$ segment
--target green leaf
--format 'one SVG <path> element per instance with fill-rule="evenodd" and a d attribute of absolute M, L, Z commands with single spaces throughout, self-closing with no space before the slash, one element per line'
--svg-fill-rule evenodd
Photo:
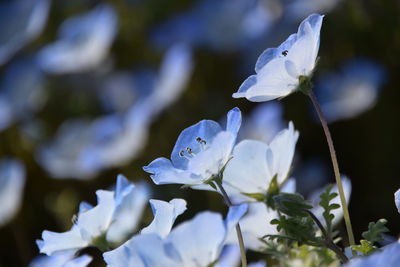
<path fill-rule="evenodd" d="M 377 247 L 373 246 L 373 245 L 370 241 L 366 240 L 361 240 L 360 243 L 360 245 L 353 246 L 351 247 L 353 251 L 356 251 L 362 253 L 364 255 L 368 255 L 377 250 Z"/>
<path fill-rule="evenodd" d="M 267 194 L 265 197 L 264 201 L 266 202 L 267 206 L 271 207 L 272 209 L 276 209 L 275 203 L 273 199 L 273 197 L 279 194 L 280 190 L 279 184 L 277 180 L 278 175 L 274 175 L 273 178 L 272 178 L 267 190 Z"/>
<path fill-rule="evenodd" d="M 374 242 L 378 242 L 383 241 L 384 237 L 383 238 L 383 233 L 387 232 L 390 230 L 384 225 L 388 222 L 387 221 L 386 219 L 379 219 L 376 223 L 372 222 L 369 223 L 368 227 L 368 231 L 362 233 L 362 237 L 373 244 Z"/>
<path fill-rule="evenodd" d="M 332 184 L 327 186 L 325 190 L 320 196 L 321 201 L 320 199 L 319 205 L 324 209 L 323 216 L 325 220 L 328 234 L 329 235 L 331 236 L 332 226 L 332 222 L 334 218 L 334 216 L 331 212 L 332 210 L 340 208 L 340 205 L 335 203 L 331 204 L 329 203 L 339 195 L 336 193 L 331 191 L 334 185 Z"/>
<path fill-rule="evenodd" d="M 280 193 L 280 194 L 273 197 L 273 199 L 275 203 L 278 208 L 278 210 L 287 215 L 295 217 L 298 216 L 303 217 L 307 217 L 310 215 L 305 211 L 312 208 L 312 207 L 300 194 Z"/>

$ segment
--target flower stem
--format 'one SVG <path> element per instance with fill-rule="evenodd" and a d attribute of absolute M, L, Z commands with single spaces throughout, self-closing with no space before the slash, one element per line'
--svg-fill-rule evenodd
<path fill-rule="evenodd" d="M 337 159 L 333 142 L 328 125 L 325 119 L 321 108 L 314 93 L 310 90 L 307 95 L 309 96 L 317 113 L 323 128 L 325 134 L 329 149 L 332 163 L 334 171 L 336 181 L 342 206 L 344 219 L 348 236 L 350 246 L 355 245 L 354 235 L 353 234 L 351 222 L 349 214 L 346 200 L 343 187 Z"/>
<path fill-rule="evenodd" d="M 244 244 L 242 232 L 240 226 L 238 222 L 236 225 L 236 231 L 238 239 L 240 249 L 241 257 L 242 267 L 247 267 L 247 263 L 246 252 Z M 229 197 L 226 192 L 221 183 L 216 181 L 215 183 L 221 192 L 225 201 L 228 206 L 229 207 L 233 205 Z"/>

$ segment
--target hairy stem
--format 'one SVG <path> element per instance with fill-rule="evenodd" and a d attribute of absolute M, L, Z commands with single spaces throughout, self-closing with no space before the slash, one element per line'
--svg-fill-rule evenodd
<path fill-rule="evenodd" d="M 238 222 L 236 225 L 236 231 L 238 239 L 240 249 L 241 257 L 242 267 L 247 267 L 246 249 L 245 249 L 242 232 L 240 226 Z M 215 182 L 215 183 L 221 192 L 226 203 L 229 207 L 232 206 L 232 203 L 230 199 L 225 190 L 220 182 Z"/>
<path fill-rule="evenodd" d="M 355 242 L 351 222 L 346 200 L 342 183 L 339 167 L 333 142 L 328 125 L 325 119 L 321 108 L 314 93 L 310 90 L 308 94 L 312 102 L 317 113 L 323 128 L 325 134 L 329 149 L 332 163 L 334 171 L 336 181 L 342 206 L 344 219 L 348 236 L 349 242 L 351 246 L 355 245 Z"/>

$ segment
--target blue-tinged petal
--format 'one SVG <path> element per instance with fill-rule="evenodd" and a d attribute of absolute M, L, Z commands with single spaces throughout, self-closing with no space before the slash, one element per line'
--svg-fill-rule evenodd
<path fill-rule="evenodd" d="M 143 170 L 151 174 L 150 176 L 154 183 L 158 185 L 161 184 L 168 184 L 172 183 L 177 184 L 190 184 L 188 185 L 200 184 L 203 182 L 202 177 L 193 176 L 190 172 L 179 169 L 177 169 L 173 166 L 171 161 L 165 158 L 158 158 L 150 163 L 148 166 L 143 167 Z"/>
<path fill-rule="evenodd" d="M 80 228 L 74 227 L 69 231 L 61 233 L 57 233 L 49 231 L 43 231 L 42 236 L 42 240 L 37 240 L 37 244 L 39 248 L 40 252 L 50 256 L 55 252 L 74 249 L 78 249 L 83 248 L 89 245 L 89 240 L 85 240 L 82 238 Z"/>
<path fill-rule="evenodd" d="M 79 214 L 76 225 L 80 230 L 83 238 L 88 239 L 89 243 L 92 239 L 104 234 L 112 221 L 113 215 L 115 209 L 114 200 L 114 192 L 110 191 L 102 190 L 96 190 L 97 200 L 97 205 L 93 208 L 83 213 Z"/>
<path fill-rule="evenodd" d="M 2 158 L 0 161 L 0 201 L 1 205 L 0 210 L 0 226 L 7 224 L 17 213 L 21 205 L 23 197 L 23 192 L 25 185 L 26 178 L 25 169 L 24 165 L 19 160 L 11 158 Z"/>
<path fill-rule="evenodd" d="M 67 250 L 69 251 L 64 251 L 53 253 L 52 256 L 43 256 L 41 255 L 37 257 L 30 263 L 28 267 L 85 267 L 92 261 L 92 257 L 87 255 L 83 255 L 75 258 L 76 250 Z"/>
<path fill-rule="evenodd" d="M 174 199 L 169 202 L 159 200 L 155 200 L 153 199 L 149 201 L 153 212 L 154 218 L 150 225 L 142 229 L 141 233 L 144 234 L 153 233 L 157 234 L 162 238 L 166 237 L 169 233 L 174 223 L 176 218 L 183 213 L 186 209 L 186 201 L 182 199 Z"/>
<path fill-rule="evenodd" d="M 305 25 L 309 24 L 311 26 L 312 30 L 315 35 L 315 38 L 318 38 L 319 41 L 320 30 L 322 25 L 322 20 L 323 22 L 324 15 L 316 14 L 311 14 L 304 20 L 302 22 L 299 27 L 298 31 L 297 35 L 298 34 L 297 38 L 301 38 L 303 35 L 308 34 L 307 26 Z"/>
<path fill-rule="evenodd" d="M 196 124 L 189 127 L 183 130 L 179 136 L 173 150 L 171 154 L 171 159 L 173 164 L 175 168 L 184 169 L 188 166 L 188 159 L 180 155 L 182 151 L 186 151 L 189 147 L 194 154 L 195 154 L 202 150 L 202 144 L 200 143 L 198 138 L 200 138 L 206 142 L 206 143 L 210 144 L 218 133 L 222 131 L 221 126 L 217 122 L 210 120 L 202 120 Z"/>
<path fill-rule="evenodd" d="M 184 266 L 170 258 L 167 252 L 164 241 L 156 234 L 144 234 L 135 236 L 123 245 L 113 250 L 103 254 L 104 259 L 109 267 L 123 267 L 128 266 L 143 267 L 147 266 L 158 267 L 171 267 Z"/>
<path fill-rule="evenodd" d="M 280 191 L 282 192 L 289 193 L 294 193 L 296 192 L 297 184 L 296 179 L 292 178 L 289 178 L 281 187 Z"/>
<path fill-rule="evenodd" d="M 228 231 L 236 226 L 236 225 L 243 216 L 247 211 L 249 206 L 246 204 L 242 204 L 238 205 L 235 205 L 230 207 L 226 218 L 225 221 L 226 227 L 226 231 Z"/>
<path fill-rule="evenodd" d="M 107 231 L 106 240 L 114 244 L 119 244 L 127 239 L 137 228 L 139 224 L 146 206 L 150 197 L 150 191 L 149 186 L 145 183 L 139 183 L 134 186 L 131 184 L 125 187 L 125 189 L 118 202 L 116 195 L 115 205 L 115 209 L 112 220 L 111 224 Z"/>
<path fill-rule="evenodd" d="M 216 262 L 215 267 L 234 267 L 239 266 L 240 260 L 240 249 L 238 245 L 233 244 L 231 245 L 226 245 L 224 246 L 217 263 Z"/>
<path fill-rule="evenodd" d="M 166 240 L 166 242 L 170 242 L 179 254 L 184 264 L 181 266 L 207 266 L 218 258 L 220 252 L 225 238 L 225 226 L 222 218 L 220 214 L 211 212 L 203 212 L 196 215 L 192 220 L 182 223 L 174 228 Z"/>
<path fill-rule="evenodd" d="M 252 75 L 249 77 L 242 83 L 237 92 L 232 95 L 233 98 L 237 98 L 246 97 L 246 93 L 248 90 L 250 88 L 256 84 L 257 82 L 257 75 Z"/>
<path fill-rule="evenodd" d="M 120 205 L 124 197 L 128 194 L 133 190 L 135 186 L 127 180 L 127 179 L 124 175 L 120 174 L 117 177 L 117 179 L 115 191 L 115 202 L 117 206 Z"/>
<path fill-rule="evenodd" d="M 346 267 L 379 267 L 400 266 L 400 245 L 399 240 L 389 245 L 382 247 L 381 250 L 374 253 L 368 256 L 364 257 L 358 257 L 351 259 L 348 263 L 343 266 Z"/>
<path fill-rule="evenodd" d="M 273 210 L 266 207 L 265 203 L 259 202 L 254 203 L 250 203 L 248 206 L 248 211 L 239 221 L 242 232 L 245 245 L 246 248 L 256 251 L 261 251 L 266 245 L 259 239 L 268 234 L 277 234 L 276 226 L 270 224 L 270 221 L 278 217 L 278 213 Z M 227 237 L 226 244 L 237 244 L 237 238 L 236 234 L 235 229 L 230 229 Z"/>
<path fill-rule="evenodd" d="M 227 125 L 226 130 L 229 131 L 235 135 L 238 133 L 242 122 L 242 118 L 240 109 L 236 107 L 235 108 L 229 111 L 227 115 Z"/>

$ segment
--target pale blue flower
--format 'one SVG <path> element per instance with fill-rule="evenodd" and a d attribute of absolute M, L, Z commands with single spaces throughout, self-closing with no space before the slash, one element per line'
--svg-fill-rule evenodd
<path fill-rule="evenodd" d="M 211 0 L 200 0 L 190 10 L 175 15 L 169 20 L 161 25 L 154 31 L 152 39 L 156 46 L 165 47 L 175 42 L 184 42 L 193 46 L 201 46 L 222 52 L 227 52 L 239 49 L 252 44 L 252 42 L 267 32 L 275 19 L 274 13 L 270 9 L 267 1 L 251 0 L 221 0 L 216 2 Z"/>
<path fill-rule="evenodd" d="M 249 140 L 244 140 L 237 144 L 234 149 L 232 154 L 232 158 L 227 165 L 223 174 L 223 184 L 227 192 L 235 201 L 250 200 L 251 199 L 242 194 L 259 194 L 266 195 L 270 184 L 273 178 L 276 177 L 278 184 L 282 185 L 289 176 L 292 162 L 295 150 L 295 147 L 299 134 L 294 128 L 293 124 L 290 122 L 288 128 L 283 130 L 268 144 L 259 141 Z"/>
<path fill-rule="evenodd" d="M 118 175 L 115 191 L 101 190 L 96 191 L 97 199 L 97 205 L 93 206 L 85 202 L 82 202 L 72 228 L 68 232 L 59 233 L 48 231 L 42 232 L 42 240 L 37 241 L 40 252 L 49 255 L 59 251 L 71 250 L 75 250 L 94 245 L 98 242 L 103 239 L 110 244 L 117 244 L 123 242 L 137 227 L 144 209 L 149 197 L 149 189 L 143 184 L 135 186 L 127 181 L 125 177 Z"/>
<path fill-rule="evenodd" d="M 4 2 L 0 4 L 0 25 L 2 25 L 2 31 L 0 37 L 0 65 L 5 63 L 17 52 L 38 36 L 42 31 L 46 23 L 50 5 L 50 1 L 46 0 L 16 0 L 12 1 Z"/>
<path fill-rule="evenodd" d="M 8 66 L 0 82 L 0 131 L 5 129 L 18 120 L 31 120 L 34 113 L 40 109 L 44 104 L 46 100 L 46 96 L 44 90 L 44 79 L 43 75 L 31 61 L 27 60 L 20 60 Z"/>
<path fill-rule="evenodd" d="M 55 253 L 51 256 L 47 256 L 43 255 L 38 256 L 30 263 L 28 267 L 86 267 L 92 261 L 92 257 L 87 255 L 83 255 L 75 258 L 76 252 L 75 250 L 70 250 L 68 251 L 64 251 Z"/>
<path fill-rule="evenodd" d="M 348 263 L 343 266 L 346 267 L 395 267 L 400 266 L 400 245 L 399 241 L 396 242 L 381 248 L 383 251 L 378 251 L 369 256 L 362 257 L 358 257 L 351 259 Z"/>
<path fill-rule="evenodd" d="M 283 117 L 283 106 L 278 102 L 270 102 L 266 103 L 263 103 L 254 108 L 244 121 L 239 134 L 239 140 L 248 139 L 255 140 L 267 143 L 271 142 L 273 138 L 279 132 L 284 129 L 286 123 L 284 122 Z"/>
<path fill-rule="evenodd" d="M 194 125 L 189 127 L 182 131 L 178 138 L 171 155 L 171 160 L 164 158 L 159 158 L 153 161 L 147 166 L 143 167 L 145 171 L 151 174 L 151 178 L 155 184 L 177 184 L 200 185 L 206 182 L 211 178 L 219 174 L 230 158 L 231 154 L 241 122 L 241 112 L 237 107 L 227 113 L 227 125 L 225 131 L 216 121 L 207 120 L 203 120 Z"/>
<path fill-rule="evenodd" d="M 0 161 L 0 204 L 1 202 L 0 211 L 0 227 L 6 224 L 15 216 L 19 209 L 22 203 L 23 196 L 23 192 L 26 180 L 25 167 L 19 160 L 11 158 L 2 158 Z"/>
<path fill-rule="evenodd" d="M 59 39 L 53 43 L 46 46 L 39 51 L 37 60 L 42 69 L 47 72 L 56 74 L 67 73 L 73 73 L 90 70 L 99 66 L 108 55 L 108 51 L 113 42 L 117 32 L 117 15 L 113 7 L 107 4 L 101 4 L 96 7 L 87 13 L 68 19 L 62 24 L 59 30 Z"/>
<path fill-rule="evenodd" d="M 184 222 L 173 228 L 171 232 L 163 238 L 155 233 L 142 234 L 135 236 L 120 247 L 112 251 L 103 254 L 105 260 L 108 266 L 161 266 L 165 267 L 172 266 L 176 267 L 180 266 L 184 267 L 207 266 L 217 260 L 219 256 L 225 240 L 228 230 L 234 227 L 247 208 L 246 205 L 231 207 L 225 222 L 220 214 L 208 211 L 197 214 L 192 220 Z"/>
<path fill-rule="evenodd" d="M 316 83 L 315 93 L 320 101 L 321 107 L 328 122 L 332 122 L 338 120 L 353 118 L 374 107 L 378 99 L 379 93 L 386 76 L 383 67 L 371 61 L 363 59 L 357 59 L 345 63 L 338 73 L 329 73 L 321 76 Z"/>
<path fill-rule="evenodd" d="M 262 102 L 284 97 L 295 91 L 298 88 L 301 76 L 309 77 L 312 73 L 316 63 L 319 48 L 320 38 L 320 32 L 323 16 L 318 14 L 312 14 L 301 23 L 297 33 L 290 35 L 286 41 L 276 48 L 270 48 L 264 51 L 258 59 L 255 68 L 256 74 L 251 76 L 244 81 L 237 92 L 233 94 L 234 99 L 244 97 L 253 102 Z"/>

